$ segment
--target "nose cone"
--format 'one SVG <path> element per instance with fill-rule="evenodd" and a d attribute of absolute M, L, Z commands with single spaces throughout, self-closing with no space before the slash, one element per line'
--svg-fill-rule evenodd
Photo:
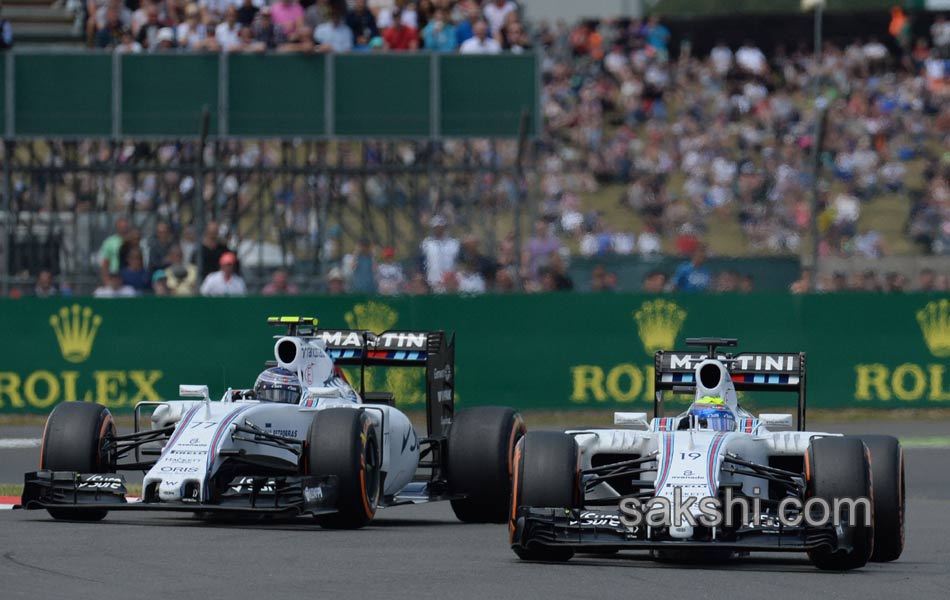
<path fill-rule="evenodd" d="M 161 501 L 166 502 L 170 502 L 180 500 L 182 497 L 182 489 L 183 481 L 175 479 L 163 479 L 159 486 L 158 494 Z"/>

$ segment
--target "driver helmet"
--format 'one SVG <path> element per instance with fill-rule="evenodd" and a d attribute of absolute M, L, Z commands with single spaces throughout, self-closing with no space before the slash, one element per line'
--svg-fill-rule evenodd
<path fill-rule="evenodd" d="M 698 400 L 689 408 L 688 415 L 696 418 L 696 423 L 699 428 L 715 431 L 734 431 L 736 427 L 736 419 L 734 414 L 720 397 L 712 396 L 704 396 Z"/>
<path fill-rule="evenodd" d="M 286 369 L 279 367 L 272 367 L 262 372 L 258 377 L 254 386 L 254 391 L 257 399 L 264 402 L 270 402 L 290 404 L 297 404 L 301 398 L 302 386 L 296 374 Z"/>

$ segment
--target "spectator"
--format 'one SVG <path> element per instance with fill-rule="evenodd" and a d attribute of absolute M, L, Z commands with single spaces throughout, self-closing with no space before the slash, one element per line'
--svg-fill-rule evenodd
<path fill-rule="evenodd" d="M 156 223 L 154 235 L 150 237 L 147 244 L 148 268 L 153 271 L 164 266 L 168 263 L 168 254 L 172 247 L 176 245 L 176 242 L 171 231 L 170 225 L 165 221 L 160 220 Z"/>
<path fill-rule="evenodd" d="M 328 19 L 330 11 L 332 5 L 339 4 L 339 0 L 317 0 L 305 7 L 304 21 L 310 28 L 314 29 Z"/>
<path fill-rule="evenodd" d="M 435 11 L 434 17 L 426 26 L 423 31 L 424 46 L 426 50 L 438 52 L 452 52 L 456 50 L 457 46 L 456 33 L 454 25 L 448 19 L 447 13 L 444 9 L 440 8 Z"/>
<path fill-rule="evenodd" d="M 214 221 L 210 221 L 206 225 L 200 248 L 202 261 L 201 278 L 205 278 L 214 271 L 216 266 L 220 264 L 221 257 L 226 253 L 232 252 L 229 248 L 220 238 L 220 227 L 218 223 Z"/>
<path fill-rule="evenodd" d="M 483 10 L 484 18 L 489 30 L 490 35 L 495 36 L 501 29 L 505 22 L 506 17 L 512 13 L 517 14 L 518 7 L 512 0 L 489 0 Z"/>
<path fill-rule="evenodd" d="M 641 286 L 641 290 L 643 293 L 654 294 L 659 294 L 665 292 L 667 285 L 667 275 L 660 271 L 654 270 L 647 273 L 644 277 Z"/>
<path fill-rule="evenodd" d="M 156 39 L 157 45 L 153 48 L 157 51 L 168 51 L 176 48 L 174 28 L 168 27 L 163 27 L 158 32 Z"/>
<path fill-rule="evenodd" d="M 104 240 L 98 252 L 101 267 L 102 279 L 103 282 L 107 281 L 109 273 L 118 273 L 120 268 L 120 250 L 130 229 L 129 223 L 127 219 L 123 217 L 119 217 L 114 224 L 115 232 Z"/>
<path fill-rule="evenodd" d="M 460 261 L 458 271 L 453 278 L 459 294 L 481 294 L 486 292 L 487 286 L 484 277 L 479 271 L 478 267 L 474 260 L 469 259 Z"/>
<path fill-rule="evenodd" d="M 220 270 L 210 273 L 201 284 L 200 290 L 201 296 L 244 296 L 247 292 L 246 285 L 243 279 L 236 273 L 237 257 L 233 252 L 226 252 L 220 256 Z"/>
<path fill-rule="evenodd" d="M 138 247 L 134 247 L 129 250 L 127 265 L 121 269 L 120 273 L 123 284 L 131 287 L 140 293 L 150 291 L 151 287 L 151 275 L 145 268 L 142 252 Z"/>
<path fill-rule="evenodd" d="M 645 28 L 646 42 L 659 56 L 664 57 L 668 55 L 668 49 L 667 45 L 671 36 L 669 29 L 664 26 L 656 16 L 651 16 L 648 20 Z"/>
<path fill-rule="evenodd" d="M 165 25 L 160 19 L 160 14 L 159 7 L 154 4 L 149 4 L 145 6 L 144 22 L 138 28 L 135 34 L 135 38 L 142 48 L 152 51 L 158 48 L 159 42 L 158 37 L 159 33 Z"/>
<path fill-rule="evenodd" d="M 383 38 L 387 49 L 396 51 L 415 50 L 418 48 L 418 35 L 416 29 L 406 24 L 402 17 L 402 14 L 398 6 L 393 9 L 392 18 L 392 25 L 384 29 Z"/>
<path fill-rule="evenodd" d="M 574 289 L 573 281 L 568 274 L 566 266 L 559 252 L 553 252 L 550 257 L 547 266 L 543 267 L 541 271 L 541 289 L 546 292 L 559 291 L 570 291 Z"/>
<path fill-rule="evenodd" d="M 477 5 L 472 4 L 469 9 L 465 14 L 465 18 L 459 21 L 455 27 L 456 33 L 456 47 L 460 47 L 464 42 L 474 36 L 474 25 L 480 18 L 480 14 Z"/>
<path fill-rule="evenodd" d="M 300 21 L 296 30 L 287 35 L 284 42 L 278 47 L 278 51 L 283 53 L 292 52 L 301 52 L 306 53 L 311 52 L 317 47 L 314 40 L 315 32 L 305 23 Z"/>
<path fill-rule="evenodd" d="M 342 10 L 337 8 L 332 8 L 328 20 L 317 27 L 314 32 L 314 39 L 317 44 L 318 51 L 326 52 L 347 52 L 353 49 L 354 43 L 354 34 L 352 29 L 344 22 Z"/>
<path fill-rule="evenodd" d="M 270 282 L 262 288 L 262 295 L 267 296 L 276 296 L 297 295 L 299 291 L 298 287 L 289 280 L 289 276 L 286 269 L 280 268 L 273 272 Z"/>
<path fill-rule="evenodd" d="M 380 36 L 380 34 L 376 19 L 372 12 L 368 9 L 366 0 L 355 0 L 352 10 L 346 14 L 346 24 L 352 32 L 354 45 L 357 48 L 364 48 L 369 46 L 371 40 Z"/>
<path fill-rule="evenodd" d="M 535 233 L 528 241 L 522 253 L 522 265 L 525 270 L 522 277 L 530 282 L 538 281 L 541 268 L 547 266 L 551 256 L 561 251 L 562 242 L 555 236 L 549 223 L 542 219 L 535 221 Z"/>
<path fill-rule="evenodd" d="M 810 293 L 812 289 L 813 270 L 809 267 L 802 267 L 800 278 L 791 284 L 790 288 L 790 292 L 794 294 L 803 294 Z"/>
<path fill-rule="evenodd" d="M 431 219 L 432 234 L 421 242 L 421 248 L 426 282 L 433 291 L 444 293 L 443 283 L 445 273 L 454 272 L 456 263 L 460 249 L 460 245 L 457 239 L 446 235 L 446 221 L 444 217 L 437 215 Z"/>
<path fill-rule="evenodd" d="M 372 245 L 369 239 L 364 237 L 359 240 L 357 251 L 344 259 L 345 269 L 350 275 L 349 279 L 351 283 L 350 288 L 352 292 L 369 295 L 376 294 L 376 271 Z"/>
<path fill-rule="evenodd" d="M 120 45 L 124 28 L 120 18 L 117 8 L 110 6 L 105 9 L 103 26 L 98 29 L 95 39 L 96 47 L 104 49 Z"/>
<path fill-rule="evenodd" d="M 200 23 L 200 10 L 196 3 L 189 3 L 185 9 L 185 20 L 176 27 L 176 41 L 178 46 L 190 50 L 198 50 L 206 36 L 206 28 Z"/>
<path fill-rule="evenodd" d="M 392 247 L 387 247 L 382 250 L 379 261 L 376 266 L 376 277 L 378 292 L 382 295 L 391 296 L 401 293 L 405 280 L 405 275 L 402 266 L 398 263 L 394 261 L 395 252 Z"/>
<path fill-rule="evenodd" d="M 2 17 L 2 6 L 0 6 L 0 51 L 7 50 L 13 47 L 13 43 L 14 41 L 12 27 L 9 21 Z"/>
<path fill-rule="evenodd" d="M 160 297 L 171 296 L 171 291 L 169 287 L 166 272 L 162 269 L 158 269 L 152 274 L 151 283 L 151 287 L 154 295 Z"/>
<path fill-rule="evenodd" d="M 233 5 L 228 5 L 224 15 L 224 20 L 216 26 L 215 35 L 222 49 L 227 52 L 237 49 L 240 45 L 239 33 L 242 26 L 239 22 L 237 8 Z"/>
<path fill-rule="evenodd" d="M 304 10 L 298 0 L 277 0 L 271 4 L 271 14 L 274 25 L 280 28 L 286 37 L 297 30 L 298 25 L 302 24 L 304 20 Z"/>
<path fill-rule="evenodd" d="M 514 20 L 506 24 L 502 30 L 501 35 L 501 47 L 503 51 L 510 52 L 514 54 L 520 54 L 531 50 L 532 44 L 529 37 L 525 31 L 523 24 L 519 21 Z"/>
<path fill-rule="evenodd" d="M 167 257 L 168 264 L 163 267 L 166 278 L 166 284 L 172 296 L 193 296 L 197 292 L 198 276 L 198 270 L 196 266 L 184 261 L 183 253 L 180 246 L 174 245 L 169 250 Z"/>
<path fill-rule="evenodd" d="M 473 36 L 462 43 L 459 49 L 460 53 L 465 54 L 497 54 L 502 50 L 497 40 L 488 36 L 488 25 L 483 19 L 475 23 L 473 30 Z"/>
<path fill-rule="evenodd" d="M 44 298 L 53 297 L 59 295 L 59 290 L 53 282 L 53 277 L 51 271 L 44 269 L 39 272 L 34 289 L 34 297 Z"/>
<path fill-rule="evenodd" d="M 237 10 L 237 21 L 244 27 L 252 27 L 260 10 L 261 6 L 255 4 L 254 0 L 243 0 Z"/>
<path fill-rule="evenodd" d="M 110 271 L 107 276 L 105 284 L 95 289 L 93 295 L 96 298 L 110 298 L 133 297 L 136 295 L 135 289 L 123 283 L 121 275 L 118 271 Z"/>
<path fill-rule="evenodd" d="M 682 263 L 676 270 L 672 278 L 672 285 L 674 290 L 685 292 L 701 292 L 705 291 L 709 288 L 711 281 L 711 275 L 709 269 L 705 266 L 706 256 L 704 246 L 700 245 L 694 251 L 690 261 Z"/>
<path fill-rule="evenodd" d="M 377 24 L 380 30 L 384 30 L 389 28 L 400 22 L 405 26 L 414 30 L 418 30 L 418 17 L 415 5 L 407 0 L 393 0 L 391 7 L 382 7 L 377 14 Z"/>
<path fill-rule="evenodd" d="M 135 39 L 130 29 L 125 29 L 122 31 L 120 43 L 115 47 L 115 51 L 122 54 L 137 54 L 142 52 L 143 48 Z"/>
<path fill-rule="evenodd" d="M 327 293 L 330 295 L 341 295 L 346 293 L 346 285 L 342 270 L 338 267 L 334 267 L 329 271 L 327 279 Z"/>
<path fill-rule="evenodd" d="M 254 40 L 263 44 L 266 49 L 270 50 L 275 49 L 286 40 L 281 28 L 275 25 L 272 20 L 272 11 L 270 6 L 264 6 L 260 10 L 254 26 Z"/>

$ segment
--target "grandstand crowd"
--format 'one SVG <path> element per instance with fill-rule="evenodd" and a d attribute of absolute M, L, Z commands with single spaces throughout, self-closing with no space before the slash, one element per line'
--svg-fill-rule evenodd
<path fill-rule="evenodd" d="M 674 273 L 652 273 L 638 285 L 645 291 L 749 291 L 755 284 L 741 273 L 711 273 L 702 265 L 712 222 L 731 221 L 751 254 L 802 254 L 810 225 L 816 91 L 821 91 L 829 109 L 818 204 L 819 256 L 875 259 L 891 253 L 883 233 L 861 221 L 869 203 L 891 203 L 907 216 L 903 234 L 920 254 L 950 255 L 950 21 L 938 15 L 927 38 L 891 39 L 886 31 L 844 44 L 826 42 L 819 58 L 804 44 L 761 49 L 750 42 L 732 46 L 720 42 L 707 53 L 694 53 L 686 42 L 671 49 L 671 31 L 657 18 L 575 23 L 524 22 L 518 5 L 510 0 L 352 0 L 318 0 L 305 5 L 295 0 L 204 0 L 199 2 L 92 0 L 87 5 L 89 42 L 119 52 L 200 51 L 336 52 L 425 50 L 480 53 L 539 51 L 542 58 L 544 131 L 537 148 L 538 219 L 520 247 L 512 233 L 500 231 L 494 244 L 474 233 L 449 204 L 425 206 L 427 235 L 418 248 L 390 247 L 369 238 L 337 251 L 320 290 L 332 293 L 465 293 L 568 290 L 576 287 L 567 272 L 571 257 L 682 255 L 684 262 Z M 240 274 L 233 230 L 212 222 L 200 237 L 172 220 L 157 218 L 146 233 L 121 218 L 101 249 L 102 283 L 95 295 L 250 293 Z M 872 270 L 852 276 L 841 273 L 819 279 L 817 289 L 866 291 L 947 290 L 947 273 L 879 273 Z M 280 268 L 260 293 L 295 293 L 294 275 Z M 617 288 L 616 274 L 597 268 L 583 289 L 608 290 Z M 500 177 L 492 186 L 466 188 L 465 194 L 502 195 L 513 183 Z M 267 153 L 243 141 L 234 145 L 234 161 Z M 587 197 L 606 191 L 615 195 L 609 208 L 590 206 Z M 48 271 L 38 277 L 35 293 L 56 288 Z M 812 274 L 806 269 L 792 291 L 809 290 Z M 306 216 L 289 215 L 303 223 L 297 235 L 312 236 Z M 197 252 L 203 253 L 203 273 L 195 267 Z M 631 227 L 613 217 L 630 214 Z"/>

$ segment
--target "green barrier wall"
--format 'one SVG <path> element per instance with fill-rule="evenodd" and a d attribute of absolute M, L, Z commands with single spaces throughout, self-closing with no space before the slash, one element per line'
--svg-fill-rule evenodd
<path fill-rule="evenodd" d="M 382 300 L 350 297 L 215 299 L 55 300 L 0 300 L 0 413 L 46 413 L 56 402 L 76 398 L 100 402 L 119 412 L 128 411 L 140 400 L 176 397 L 178 383 L 208 384 L 216 397 L 228 386 L 249 388 L 266 360 L 272 359 L 273 331 L 263 323 L 268 314 L 317 315 L 326 326 L 383 329 L 441 328 L 456 331 L 458 398 L 462 405 L 505 404 L 528 409 L 648 409 L 652 401 L 652 354 L 655 349 L 681 345 L 686 336 L 738 336 L 745 351 L 808 351 L 807 388 L 810 408 L 894 408 L 950 406 L 950 299 L 925 295 L 872 295 L 792 296 L 781 294 L 652 297 L 639 295 L 570 295 L 399 298 Z M 422 408 L 422 372 L 392 369 L 369 373 L 368 390 L 393 390 L 403 408 Z M 744 399 L 752 408 L 792 404 L 789 395 L 755 394 Z"/>
<path fill-rule="evenodd" d="M 179 54 L 115 55 L 99 53 L 35 53 L 17 51 L 0 55 L 0 132 L 7 137 L 147 137 L 197 136 L 203 106 L 209 107 L 211 135 L 296 138 L 338 136 L 403 137 L 476 136 L 516 137 L 518 132 L 521 110 L 529 110 L 529 134 L 536 134 L 539 121 L 538 64 L 536 55 L 460 56 L 424 53 L 313 55 L 255 55 Z M 8 85 L 12 87 L 12 103 L 7 101 Z"/>

